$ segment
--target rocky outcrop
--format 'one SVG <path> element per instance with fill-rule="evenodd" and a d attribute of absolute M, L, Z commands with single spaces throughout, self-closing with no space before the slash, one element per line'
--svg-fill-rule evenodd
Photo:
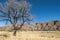
<path fill-rule="evenodd" d="M 60 31 L 60 21 L 56 21 L 58 20 L 54 21 L 43 23 L 37 23 L 33 25 L 24 24 L 20 30 L 23 31 L 56 31 L 56 30 Z M 12 31 L 13 29 L 13 27 L 11 26 L 7 26 L 5 27 L 0 27 L 0 31 Z M 17 26 L 19 29 L 20 24 L 18 24 Z"/>
<path fill-rule="evenodd" d="M 38 27 L 37 30 L 49 31 L 47 30 L 51 31 L 60 30 L 60 21 L 52 21 L 52 22 L 40 23 L 39 23 L 35 26 Z M 39 30 L 39 28 L 40 28 L 40 29 Z"/>

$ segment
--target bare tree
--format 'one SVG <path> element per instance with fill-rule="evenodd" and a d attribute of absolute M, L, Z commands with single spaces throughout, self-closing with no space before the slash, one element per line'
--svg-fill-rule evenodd
<path fill-rule="evenodd" d="M 19 1 L 19 2 L 16 0 L 9 0 L 4 3 L 5 4 L 0 3 L 0 21 L 6 21 L 8 24 L 11 23 L 14 29 L 14 31 L 13 35 L 16 35 L 16 31 L 20 29 L 21 29 L 25 22 L 27 22 L 25 23 L 29 22 L 33 20 L 31 13 L 30 15 L 30 9 L 31 5 L 24 0 L 23 1 Z M 19 23 L 20 25 L 19 29 L 16 25 L 17 24 Z"/>

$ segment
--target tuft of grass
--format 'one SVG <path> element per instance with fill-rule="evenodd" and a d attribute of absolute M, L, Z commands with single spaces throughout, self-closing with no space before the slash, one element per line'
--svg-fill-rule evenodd
<path fill-rule="evenodd" d="M 10 37 L 8 35 L 4 34 L 0 34 L 0 36 L 6 37 Z"/>

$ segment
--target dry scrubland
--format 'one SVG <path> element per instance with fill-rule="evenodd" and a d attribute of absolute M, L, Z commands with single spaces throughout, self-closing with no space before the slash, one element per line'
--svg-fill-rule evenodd
<path fill-rule="evenodd" d="M 17 35 L 15 36 L 13 36 L 13 32 L 1 31 L 0 32 L 0 40 L 60 40 L 60 31 L 21 31 L 17 32 Z"/>

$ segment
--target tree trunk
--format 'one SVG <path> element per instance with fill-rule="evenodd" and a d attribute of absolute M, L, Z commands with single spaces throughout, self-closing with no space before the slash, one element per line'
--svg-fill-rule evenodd
<path fill-rule="evenodd" d="M 14 25 L 13 24 L 14 28 L 13 36 L 16 36 L 16 32 L 20 29 L 22 28 L 23 24 L 21 24 L 19 28 L 16 26 Z"/>
<path fill-rule="evenodd" d="M 13 36 L 17 36 L 16 35 L 17 30 L 15 29 L 17 29 L 16 24 L 13 24 L 14 29 Z"/>
<path fill-rule="evenodd" d="M 14 30 L 13 36 L 17 36 L 16 35 L 17 30 Z"/>

